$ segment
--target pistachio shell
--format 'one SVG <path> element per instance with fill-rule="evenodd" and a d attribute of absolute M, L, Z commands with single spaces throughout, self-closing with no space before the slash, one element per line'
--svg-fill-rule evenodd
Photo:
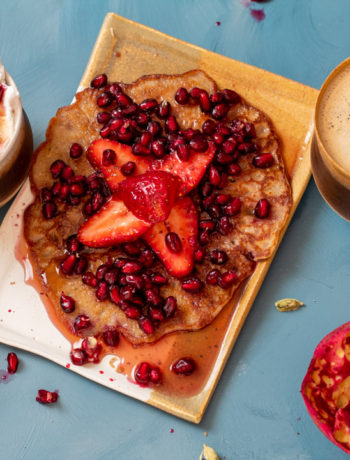
<path fill-rule="evenodd" d="M 204 444 L 203 445 L 203 450 L 199 458 L 199 460 L 220 460 L 219 456 L 217 454 L 214 450 L 214 449 Z"/>
<path fill-rule="evenodd" d="M 302 301 L 296 300 L 298 299 L 285 298 L 275 302 L 275 305 L 278 311 L 282 312 L 298 310 L 300 307 L 304 305 Z"/>

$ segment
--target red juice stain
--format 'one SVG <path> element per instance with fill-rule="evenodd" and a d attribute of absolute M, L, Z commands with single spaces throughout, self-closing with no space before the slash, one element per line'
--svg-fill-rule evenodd
<path fill-rule="evenodd" d="M 220 26 L 221 24 L 220 20 L 219 22 L 218 20 L 216 23 L 217 26 Z"/>
<path fill-rule="evenodd" d="M 251 16 L 257 21 L 259 22 L 266 18 L 264 10 L 260 9 L 251 9 L 250 12 Z"/>
<path fill-rule="evenodd" d="M 174 429 L 172 427 L 170 430 L 170 433 L 174 433 Z"/>

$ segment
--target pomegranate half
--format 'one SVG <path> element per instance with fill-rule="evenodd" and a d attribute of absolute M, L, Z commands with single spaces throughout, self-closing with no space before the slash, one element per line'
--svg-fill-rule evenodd
<path fill-rule="evenodd" d="M 317 346 L 307 372 L 302 383 L 301 392 L 308 411 L 313 420 L 320 430 L 336 445 L 349 454 L 350 454 L 350 322 L 348 322 L 328 334 Z"/>

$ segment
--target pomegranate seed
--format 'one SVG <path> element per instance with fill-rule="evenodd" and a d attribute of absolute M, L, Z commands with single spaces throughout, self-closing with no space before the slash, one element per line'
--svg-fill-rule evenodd
<path fill-rule="evenodd" d="M 171 296 L 170 296 L 165 299 L 165 302 L 163 306 L 163 310 L 166 318 L 173 316 L 177 308 L 177 301 L 175 297 Z"/>
<path fill-rule="evenodd" d="M 204 286 L 203 282 L 196 278 L 192 278 L 184 281 L 182 281 L 182 288 L 186 291 L 192 293 L 197 293 L 201 291 L 204 287 Z"/>
<path fill-rule="evenodd" d="M 176 92 L 174 97 L 177 103 L 183 105 L 187 103 L 189 96 L 188 92 L 186 88 L 180 87 Z"/>
<path fill-rule="evenodd" d="M 158 384 L 161 383 L 162 379 L 162 374 L 159 368 L 157 367 L 153 367 L 150 372 L 149 378 L 150 382 L 154 384 Z"/>
<path fill-rule="evenodd" d="M 110 296 L 111 301 L 117 305 L 121 298 L 120 295 L 119 287 L 117 286 L 111 286 L 110 289 L 109 298 Z"/>
<path fill-rule="evenodd" d="M 209 174 L 209 180 L 211 184 L 215 186 L 219 185 L 221 178 L 221 177 L 220 173 L 218 169 L 212 165 L 210 165 Z"/>
<path fill-rule="evenodd" d="M 151 154 L 151 150 L 150 148 L 143 145 L 139 142 L 134 144 L 133 143 L 132 150 L 133 154 L 136 155 L 149 155 Z"/>
<path fill-rule="evenodd" d="M 239 134 L 243 133 L 243 132 L 245 125 L 243 121 L 238 119 L 233 119 L 229 125 L 229 127 L 230 131 L 234 134 Z"/>
<path fill-rule="evenodd" d="M 139 256 L 141 253 L 141 247 L 139 241 L 135 241 L 137 242 L 129 242 L 122 244 L 122 248 L 125 253 L 130 256 Z"/>
<path fill-rule="evenodd" d="M 206 280 L 207 284 L 212 285 L 216 285 L 218 282 L 219 277 L 221 274 L 221 273 L 218 269 L 214 269 L 210 271 L 209 271 L 206 277 Z"/>
<path fill-rule="evenodd" d="M 129 285 L 125 286 L 123 286 L 120 290 L 120 296 L 125 300 L 130 300 L 134 294 L 135 294 L 136 290 L 135 288 Z"/>
<path fill-rule="evenodd" d="M 216 194 L 212 193 L 214 194 L 212 194 L 205 198 L 202 202 L 204 208 L 207 209 L 210 205 L 215 203 L 216 198 Z"/>
<path fill-rule="evenodd" d="M 57 182 L 55 183 L 54 183 L 51 190 L 53 195 L 54 196 L 56 197 L 60 195 L 61 190 L 62 186 L 62 184 L 61 182 Z"/>
<path fill-rule="evenodd" d="M 216 126 L 216 124 L 213 120 L 209 119 L 207 119 L 203 124 L 202 126 L 202 130 L 204 134 L 209 135 L 213 134 L 215 130 Z"/>
<path fill-rule="evenodd" d="M 178 132 L 179 128 L 177 121 L 174 115 L 171 115 L 166 119 L 165 124 L 165 129 L 167 133 L 174 133 Z"/>
<path fill-rule="evenodd" d="M 213 219 L 217 219 L 220 217 L 221 213 L 220 207 L 219 206 L 215 204 L 210 204 L 212 205 L 208 206 L 207 211 L 211 218 L 212 217 Z"/>
<path fill-rule="evenodd" d="M 96 117 L 98 123 L 101 124 L 105 124 L 109 122 L 111 118 L 111 113 L 109 112 L 99 112 Z"/>
<path fill-rule="evenodd" d="M 139 127 L 144 128 L 146 127 L 149 121 L 149 116 L 146 114 L 148 113 L 140 112 L 136 115 L 135 121 Z"/>
<path fill-rule="evenodd" d="M 164 139 L 157 139 L 151 143 L 151 148 L 152 152 L 157 158 L 161 158 L 165 155 L 166 151 L 166 140 Z"/>
<path fill-rule="evenodd" d="M 178 235 L 174 232 L 170 232 L 166 234 L 165 239 L 166 245 L 170 251 L 174 253 L 178 253 L 181 252 L 182 248 L 182 244 L 180 239 Z"/>
<path fill-rule="evenodd" d="M 228 177 L 226 173 L 224 171 L 221 175 L 220 183 L 219 183 L 217 187 L 220 189 L 222 189 L 227 186 L 228 181 Z"/>
<path fill-rule="evenodd" d="M 252 162 L 255 167 L 264 169 L 270 167 L 274 162 L 273 156 L 272 155 L 268 153 L 263 153 L 265 154 L 261 154 L 254 157 Z"/>
<path fill-rule="evenodd" d="M 83 153 L 83 149 L 81 145 L 77 143 L 73 143 L 70 148 L 70 157 L 74 159 L 75 159 L 79 158 L 82 154 Z"/>
<path fill-rule="evenodd" d="M 158 104 L 156 100 L 154 99 L 146 99 L 139 104 L 140 109 L 144 112 L 150 113 L 153 112 L 158 109 Z"/>
<path fill-rule="evenodd" d="M 201 245 L 205 245 L 209 243 L 210 234 L 208 230 L 201 230 L 199 234 L 199 241 Z"/>
<path fill-rule="evenodd" d="M 111 267 L 107 264 L 102 264 L 97 268 L 96 273 L 96 277 L 98 281 L 104 280 L 105 275 L 109 269 Z"/>
<path fill-rule="evenodd" d="M 152 250 L 150 249 L 146 249 L 144 250 L 143 250 L 139 258 L 139 260 L 145 267 L 150 268 L 153 264 L 155 260 L 155 256 Z"/>
<path fill-rule="evenodd" d="M 186 139 L 187 140 L 189 141 L 190 140 L 197 136 L 201 136 L 201 134 L 200 130 L 197 129 L 195 130 L 191 128 L 190 128 L 186 130 L 182 132 L 182 133 Z"/>
<path fill-rule="evenodd" d="M 93 193 L 91 201 L 92 211 L 95 212 L 99 210 L 103 205 L 105 201 L 105 200 L 103 196 L 100 192 L 96 192 L 94 193 Z"/>
<path fill-rule="evenodd" d="M 16 373 L 18 367 L 18 363 L 19 361 L 17 356 L 16 353 L 12 352 L 10 352 L 9 354 L 8 352 L 7 359 L 8 365 L 7 370 L 9 374 L 13 374 Z"/>
<path fill-rule="evenodd" d="M 222 150 L 225 154 L 232 155 L 235 151 L 236 146 L 237 144 L 235 140 L 233 139 L 229 139 L 222 144 Z"/>
<path fill-rule="evenodd" d="M 209 96 L 206 90 L 201 90 L 201 92 L 199 96 L 199 103 L 202 111 L 206 113 L 209 113 L 211 110 L 211 104 Z"/>
<path fill-rule="evenodd" d="M 127 107 L 133 103 L 132 99 L 124 93 L 122 91 L 115 95 L 118 106 L 122 108 L 126 108 Z"/>
<path fill-rule="evenodd" d="M 209 182 L 205 182 L 201 188 L 200 190 L 203 197 L 208 197 L 212 192 L 212 186 Z"/>
<path fill-rule="evenodd" d="M 212 136 L 212 138 L 217 145 L 221 145 L 225 140 L 225 137 L 220 133 L 215 132 Z"/>
<path fill-rule="evenodd" d="M 87 272 L 82 275 L 82 282 L 87 285 L 95 288 L 97 285 L 97 280 L 95 276 L 92 272 Z"/>
<path fill-rule="evenodd" d="M 52 392 L 43 389 L 39 389 L 36 397 L 36 401 L 42 404 L 51 404 L 56 403 L 58 398 L 58 394 L 56 391 Z"/>
<path fill-rule="evenodd" d="M 138 319 L 141 317 L 141 313 L 140 308 L 136 306 L 131 305 L 127 307 L 124 310 L 125 315 L 130 319 Z"/>
<path fill-rule="evenodd" d="M 145 295 L 146 301 L 155 306 L 156 306 L 163 302 L 161 301 L 163 300 L 158 293 L 158 288 L 155 286 L 154 288 L 146 289 L 145 291 Z M 152 315 L 150 316 L 154 319 Z"/>
<path fill-rule="evenodd" d="M 217 223 L 217 228 L 218 232 L 222 234 L 222 235 L 226 235 L 230 233 L 232 231 L 233 227 L 233 226 L 228 217 L 226 216 L 224 216 L 220 218 Z"/>
<path fill-rule="evenodd" d="M 255 209 L 254 210 L 254 214 L 257 218 L 262 219 L 264 219 L 268 217 L 270 212 L 270 204 L 268 200 L 266 199 L 260 199 L 256 205 Z"/>
<path fill-rule="evenodd" d="M 100 361 L 100 357 L 99 357 L 101 349 L 101 345 L 98 342 L 95 337 L 90 336 L 85 338 L 84 339 L 81 344 L 81 348 L 82 348 L 88 357 L 89 361 L 95 362 L 96 363 Z"/>
<path fill-rule="evenodd" d="M 162 128 L 159 122 L 151 120 L 148 124 L 147 127 L 147 133 L 154 137 L 159 136 L 157 135 L 161 134 Z"/>
<path fill-rule="evenodd" d="M 113 101 L 113 97 L 111 93 L 107 92 L 102 92 L 97 98 L 97 105 L 102 108 L 105 107 L 110 106 Z"/>
<path fill-rule="evenodd" d="M 249 142 L 246 142 L 239 144 L 238 149 L 241 154 L 245 155 L 247 154 L 256 152 L 256 147 L 253 143 Z"/>
<path fill-rule="evenodd" d="M 90 85 L 91 87 L 97 89 L 107 85 L 107 75 L 105 74 L 99 74 L 91 81 Z"/>
<path fill-rule="evenodd" d="M 154 306 L 150 306 L 149 310 L 149 314 L 153 321 L 163 321 L 164 319 L 164 315 L 161 309 L 158 308 Z"/>
<path fill-rule="evenodd" d="M 105 166 L 109 166 L 115 164 L 116 158 L 116 154 L 114 150 L 110 149 L 107 149 L 103 151 L 102 158 L 102 164 Z"/>
<path fill-rule="evenodd" d="M 65 313 L 72 313 L 75 309 L 75 300 L 71 297 L 67 295 L 65 295 L 62 291 L 60 299 L 60 305 L 62 309 Z"/>
<path fill-rule="evenodd" d="M 141 290 L 144 286 L 143 280 L 142 279 L 139 275 L 131 274 L 127 274 L 126 277 L 126 283 L 129 284 L 137 289 Z"/>
<path fill-rule="evenodd" d="M 43 204 L 42 211 L 44 218 L 48 220 L 51 219 L 56 216 L 57 212 L 57 207 L 55 203 L 51 202 L 47 202 Z"/>
<path fill-rule="evenodd" d="M 256 133 L 254 124 L 249 122 L 245 124 L 244 129 L 245 137 L 248 138 L 254 138 L 256 137 Z"/>
<path fill-rule="evenodd" d="M 119 258 L 114 261 L 114 266 L 120 269 L 121 268 L 123 267 L 128 260 L 129 259 L 123 258 Z"/>
<path fill-rule="evenodd" d="M 194 251 L 194 261 L 198 263 L 200 263 L 204 260 L 205 252 L 202 248 L 199 248 Z"/>
<path fill-rule="evenodd" d="M 157 116 L 161 119 L 166 119 L 170 114 L 171 110 L 171 106 L 169 102 L 164 100 L 162 100 L 157 109 Z"/>
<path fill-rule="evenodd" d="M 181 143 L 176 146 L 176 148 L 177 154 L 180 160 L 183 161 L 188 161 L 190 157 L 190 146 L 184 143 Z"/>
<path fill-rule="evenodd" d="M 121 271 L 125 274 L 133 274 L 138 273 L 142 270 L 143 266 L 144 265 L 140 262 L 136 261 L 129 261 L 127 262 L 126 262 Z"/>
<path fill-rule="evenodd" d="M 152 280 L 151 276 L 149 274 L 143 273 L 141 276 L 144 282 L 144 285 L 145 289 L 151 289 L 153 287 Z"/>
<path fill-rule="evenodd" d="M 183 375 L 187 376 L 192 374 L 194 371 L 196 367 L 195 361 L 192 358 L 188 357 L 183 357 L 175 362 L 171 367 L 171 369 L 175 374 L 179 375 Z"/>
<path fill-rule="evenodd" d="M 189 95 L 190 93 L 190 96 L 194 99 L 199 99 L 200 96 L 202 92 L 203 91 L 199 88 L 195 87 L 191 89 Z"/>
<path fill-rule="evenodd" d="M 233 270 L 229 270 L 221 275 L 218 279 L 218 284 L 221 288 L 226 289 L 228 289 L 230 287 L 239 280 L 238 276 L 237 275 Z"/>
<path fill-rule="evenodd" d="M 167 284 L 168 281 L 167 278 L 160 273 L 159 272 L 155 272 L 151 274 L 152 283 L 153 283 L 160 286 Z"/>
<path fill-rule="evenodd" d="M 45 187 L 41 189 L 41 196 L 42 202 L 49 202 L 53 200 L 53 194 L 51 190 L 49 188 Z"/>
<path fill-rule="evenodd" d="M 53 162 L 50 167 L 50 171 L 53 178 L 54 179 L 56 179 L 60 177 L 62 171 L 66 165 L 65 164 L 62 160 L 57 160 Z"/>
<path fill-rule="evenodd" d="M 235 163 L 231 163 L 233 164 L 229 164 L 227 168 L 227 173 L 231 176 L 239 175 L 241 171 L 241 169 L 239 165 Z"/>
<path fill-rule="evenodd" d="M 227 194 L 218 194 L 215 199 L 216 204 L 223 205 L 227 203 L 232 200 L 232 199 L 231 195 Z"/>
<path fill-rule="evenodd" d="M 191 149 L 195 150 L 197 152 L 205 152 L 208 148 L 208 143 L 206 139 L 202 136 L 197 136 L 190 140 L 189 144 Z"/>
<path fill-rule="evenodd" d="M 80 197 L 72 195 L 69 195 L 67 199 L 67 203 L 73 206 L 79 205 L 81 201 Z"/>
<path fill-rule="evenodd" d="M 111 129 L 110 129 L 109 125 L 106 125 L 102 127 L 100 131 L 100 136 L 103 138 L 107 138 L 110 133 Z"/>
<path fill-rule="evenodd" d="M 236 104 L 240 102 L 241 98 L 235 91 L 228 89 L 224 89 L 222 92 L 224 98 L 228 103 L 232 104 Z"/>
<path fill-rule="evenodd" d="M 224 213 L 228 216 L 234 216 L 238 214 L 240 212 L 241 208 L 241 200 L 237 197 L 235 197 L 234 199 L 227 204 L 223 208 Z"/>
<path fill-rule="evenodd" d="M 119 335 L 118 331 L 114 330 L 106 330 L 105 332 L 104 330 L 103 337 L 104 343 L 108 346 L 112 347 L 116 347 L 119 343 Z"/>
<path fill-rule="evenodd" d="M 210 255 L 210 259 L 213 264 L 221 265 L 225 263 L 228 259 L 227 253 L 225 251 L 217 249 L 216 249 L 212 251 Z"/>
<path fill-rule="evenodd" d="M 215 225 L 216 225 L 215 221 L 208 219 L 204 219 L 199 222 L 199 228 L 205 230 L 209 231 L 213 231 L 215 229 Z"/>
<path fill-rule="evenodd" d="M 73 348 L 70 354 L 70 358 L 72 363 L 79 366 L 83 365 L 88 361 L 88 357 L 85 352 L 85 351 L 80 348 L 75 348 L 74 350 Z"/>
<path fill-rule="evenodd" d="M 148 335 L 153 334 L 154 330 L 154 327 L 151 319 L 147 317 L 141 317 L 139 320 L 139 325 L 142 330 Z"/>
<path fill-rule="evenodd" d="M 104 280 L 110 285 L 116 284 L 116 283 L 118 279 L 119 272 L 117 268 L 112 268 L 108 270 L 107 270 L 104 275 Z"/>
<path fill-rule="evenodd" d="M 91 326 L 91 322 L 88 316 L 83 314 L 76 316 L 74 323 L 74 329 L 77 331 L 88 328 Z"/>
<path fill-rule="evenodd" d="M 97 288 L 95 292 L 96 298 L 100 301 L 104 301 L 108 299 L 109 297 L 109 287 L 107 282 L 105 281 L 100 281 L 97 286 Z"/>
<path fill-rule="evenodd" d="M 222 151 L 218 153 L 217 154 L 215 158 L 218 164 L 219 163 L 221 165 L 226 165 L 230 164 L 234 162 L 234 159 L 232 155 L 226 154 Z"/>
<path fill-rule="evenodd" d="M 224 98 L 222 93 L 219 91 L 210 95 L 210 99 L 213 104 L 218 104 L 222 102 Z"/>
<path fill-rule="evenodd" d="M 124 117 L 129 118 L 136 114 L 138 112 L 139 108 L 137 104 L 133 103 L 131 103 L 126 107 L 122 109 L 121 110 L 121 115 Z"/>
<path fill-rule="evenodd" d="M 227 114 L 229 110 L 229 106 L 227 104 L 223 103 L 220 103 L 213 107 L 212 114 L 213 118 L 217 120 L 224 118 Z"/>
<path fill-rule="evenodd" d="M 84 185 L 81 183 L 76 183 L 78 184 L 74 184 L 70 185 L 69 190 L 71 194 L 75 197 L 80 197 L 84 195 L 85 191 Z"/>
<path fill-rule="evenodd" d="M 131 161 L 128 161 L 128 162 L 121 166 L 121 172 L 124 176 L 128 176 L 132 174 L 135 170 L 136 166 L 135 162 Z"/>
<path fill-rule="evenodd" d="M 148 384 L 150 379 L 151 366 L 147 363 L 146 362 L 142 362 L 136 367 L 135 372 L 135 379 L 138 383 L 143 384 Z"/>
<path fill-rule="evenodd" d="M 152 135 L 148 132 L 143 132 L 140 138 L 140 144 L 146 147 L 148 147 L 152 139 Z"/>
<path fill-rule="evenodd" d="M 108 90 L 111 94 L 115 96 L 123 91 L 119 84 L 114 82 L 108 86 Z"/>
<path fill-rule="evenodd" d="M 61 261 L 60 267 L 61 271 L 66 275 L 70 275 L 73 273 L 76 262 L 77 259 L 75 254 L 70 254 L 62 263 Z"/>
<path fill-rule="evenodd" d="M 65 181 L 67 181 L 74 176 L 74 173 L 72 167 L 68 165 L 66 165 L 61 172 L 61 179 Z"/>

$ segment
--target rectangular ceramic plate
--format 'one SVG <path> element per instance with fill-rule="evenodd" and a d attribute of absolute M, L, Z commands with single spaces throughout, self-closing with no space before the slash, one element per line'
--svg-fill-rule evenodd
<path fill-rule="evenodd" d="M 310 178 L 310 144 L 313 110 L 318 91 L 281 77 L 188 44 L 141 25 L 112 14 L 107 14 L 80 85 L 86 88 L 94 75 L 103 72 L 108 74 L 110 81 L 132 82 L 142 75 L 160 73 L 175 74 L 198 68 L 207 72 L 221 88 L 231 88 L 237 91 L 250 103 L 263 111 L 270 117 L 283 144 L 283 155 L 291 181 L 293 193 L 293 206 L 290 217 L 292 217 Z M 4 343 L 24 349 L 45 357 L 63 366 L 68 367 L 70 344 L 54 327 L 48 317 L 39 295 L 33 288 L 24 283 L 23 269 L 15 257 L 14 249 L 20 232 L 23 211 L 31 199 L 30 187 L 27 181 L 5 218 L 0 230 L 0 340 Z M 201 419 L 229 355 L 266 274 L 273 257 L 259 263 L 238 298 L 232 301 L 230 307 L 233 311 L 220 351 L 208 380 L 199 394 L 190 398 L 166 397 L 156 390 L 141 388 L 129 382 L 124 375 L 116 374 L 108 356 L 98 365 L 79 367 L 71 365 L 70 369 L 100 384 L 148 403 L 179 417 L 198 423 Z"/>

